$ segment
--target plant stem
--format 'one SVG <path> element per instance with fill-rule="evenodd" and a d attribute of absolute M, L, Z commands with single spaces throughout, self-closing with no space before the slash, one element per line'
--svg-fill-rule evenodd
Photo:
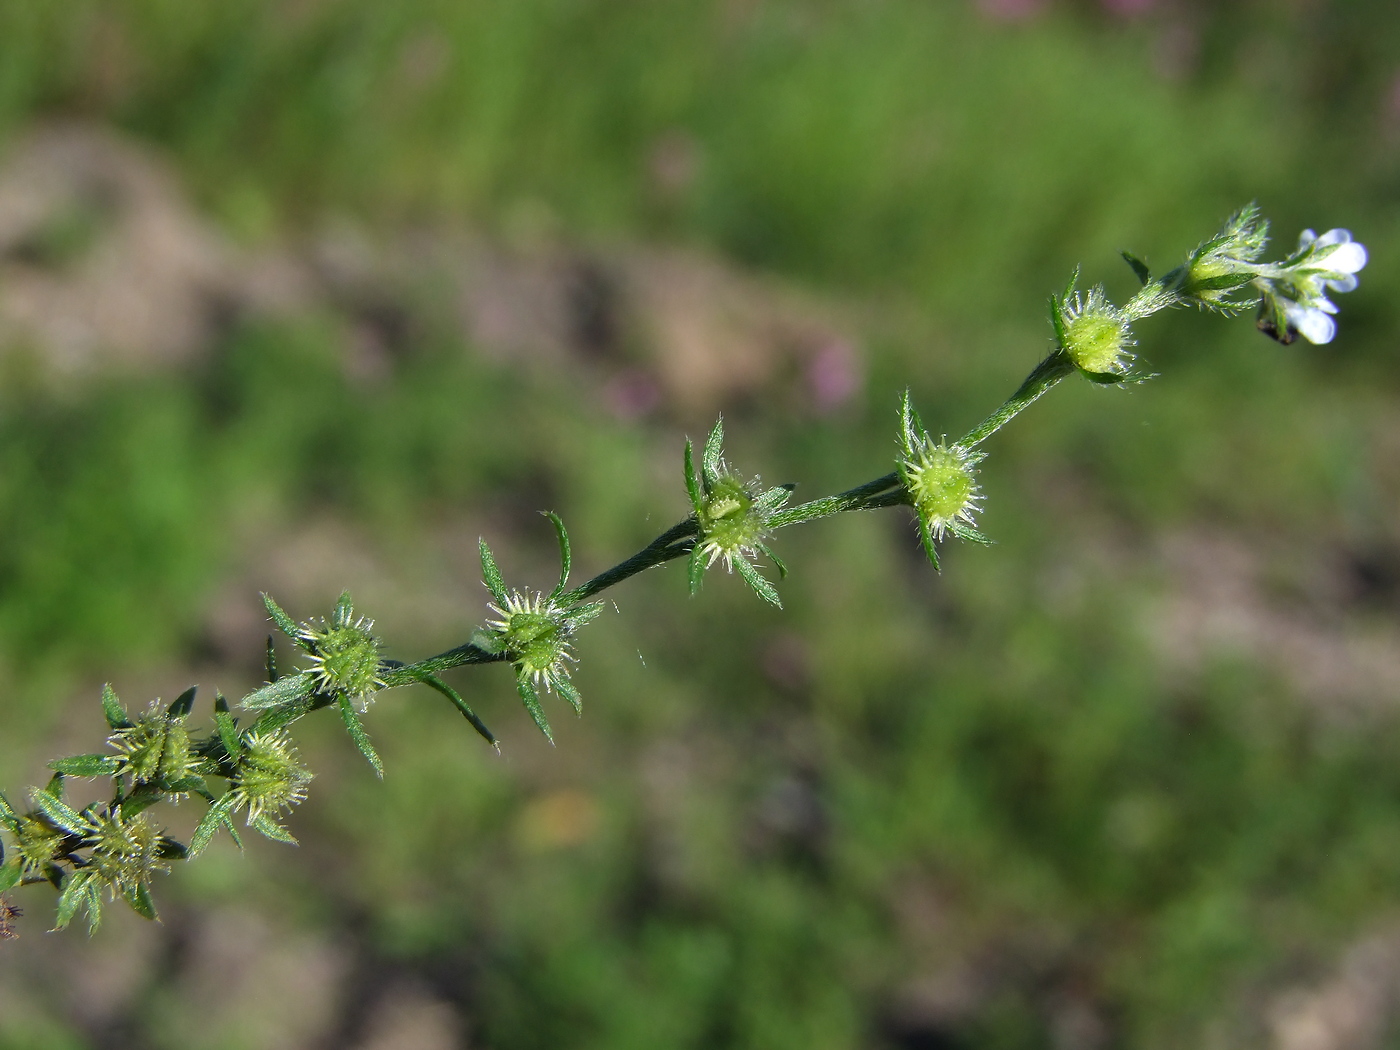
<path fill-rule="evenodd" d="M 573 603 L 585 600 L 607 588 L 649 568 L 688 553 L 693 546 L 693 539 L 699 535 L 698 522 L 692 517 L 672 527 L 655 539 L 645 548 L 626 560 L 596 576 L 578 588 L 566 593 L 560 597 L 565 603 Z"/>
<path fill-rule="evenodd" d="M 993 413 L 980 424 L 961 438 L 958 444 L 965 448 L 972 448 L 984 441 L 1061 380 L 1074 371 L 1074 364 L 1062 349 L 1057 349 L 1047 356 L 1030 374 L 1016 391 Z"/>
<path fill-rule="evenodd" d="M 888 503 L 873 503 L 872 500 L 902 484 L 897 471 L 891 473 L 841 493 L 804 503 L 773 515 L 768 521 L 768 525 L 775 529 L 814 520 L 847 511 L 870 509 L 874 507 L 892 505 Z"/>

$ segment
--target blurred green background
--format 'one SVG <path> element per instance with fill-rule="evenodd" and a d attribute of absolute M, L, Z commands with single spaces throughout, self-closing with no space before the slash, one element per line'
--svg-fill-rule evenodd
<path fill-rule="evenodd" d="M 500 667 L 461 671 L 452 680 L 505 741 L 498 758 L 435 693 L 388 693 L 367 718 L 388 770 L 380 785 L 328 717 L 302 724 L 313 794 L 290 820 L 301 847 L 225 843 L 156 886 L 162 925 L 114 914 L 97 936 L 47 934 L 52 894 L 25 890 L 19 940 L 0 945 L 0 1047 L 740 1048 L 998 1050 L 1269 1046 L 1290 1050 L 1400 1046 L 1400 303 L 1400 22 L 1388 0 L 668 0 L 224 0 L 0 0 L 0 784 L 14 798 L 52 756 L 100 746 L 99 683 L 110 679 L 131 707 L 197 682 L 236 695 L 260 682 L 261 589 L 307 618 L 349 587 L 400 659 L 458 644 L 485 615 L 474 545 L 485 534 L 511 583 L 547 585 L 555 566 L 547 507 L 570 523 L 579 572 L 598 572 L 685 514 L 680 448 L 725 413 L 731 463 L 812 498 L 889 470 L 898 392 L 908 385 L 934 432 L 960 433 L 998 404 L 1048 347 L 1043 301 L 1077 263 L 1121 300 L 1132 284 L 1120 247 L 1167 268 L 1245 200 L 1259 199 L 1285 252 L 1301 228 L 1350 227 L 1372 254 L 1331 346 L 1277 346 L 1242 321 L 1178 313 L 1142 325 L 1140 351 L 1162 378 L 1124 393 L 1070 381 L 988 445 L 986 548 L 950 545 L 935 576 L 903 511 L 850 516 L 782 534 L 785 611 L 770 610 L 721 572 L 691 601 L 675 566 L 630 581 L 580 641 L 584 718 L 552 705 L 558 749 L 537 738 Z M 177 833 L 196 819 L 189 805 L 167 814 Z"/>

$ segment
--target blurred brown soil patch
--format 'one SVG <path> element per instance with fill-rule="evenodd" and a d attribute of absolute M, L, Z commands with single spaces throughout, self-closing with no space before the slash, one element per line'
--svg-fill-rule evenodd
<path fill-rule="evenodd" d="M 63 377 L 104 368 L 160 367 L 199 359 L 231 322 L 291 311 L 329 311 L 345 320 L 347 369 L 373 380 L 424 324 L 447 325 L 487 357 L 569 369 L 587 380 L 612 414 L 628 419 L 667 409 L 702 416 L 780 384 L 801 408 L 827 413 L 850 400 L 862 388 L 863 356 L 840 311 L 776 280 L 746 273 L 704 252 L 639 245 L 600 248 L 548 242 L 512 246 L 466 231 L 417 231 L 380 239 L 346 227 L 273 249 L 238 249 L 190 205 L 177 179 L 155 152 L 98 126 L 73 123 L 40 127 L 13 141 L 0 158 L 0 352 L 28 352 L 47 375 Z"/>

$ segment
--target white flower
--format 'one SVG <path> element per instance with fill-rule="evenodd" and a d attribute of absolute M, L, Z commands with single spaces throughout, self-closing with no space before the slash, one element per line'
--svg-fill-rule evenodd
<path fill-rule="evenodd" d="M 1313 254 L 1300 265 L 1300 272 L 1320 280 L 1325 285 L 1336 292 L 1349 292 L 1357 287 L 1358 281 L 1355 274 L 1367 265 L 1368 257 L 1365 246 L 1352 240 L 1350 231 L 1338 228 L 1327 231 L 1320 238 L 1309 228 L 1300 235 L 1299 249 L 1314 248 Z"/>
<path fill-rule="evenodd" d="M 1328 298 L 1327 292 L 1350 292 L 1358 286 L 1357 272 L 1366 266 L 1368 258 L 1365 246 L 1353 240 L 1348 229 L 1331 229 L 1320 236 L 1310 229 L 1303 231 L 1292 263 L 1281 268 L 1266 284 L 1266 303 L 1272 299 L 1290 331 L 1301 335 L 1314 344 L 1330 343 L 1336 333 L 1336 324 L 1332 317 L 1338 312 L 1336 305 Z"/>
<path fill-rule="evenodd" d="M 1284 303 L 1284 312 L 1289 326 L 1313 344 L 1321 345 L 1329 342 L 1334 338 L 1337 326 L 1330 315 L 1336 313 L 1336 307 L 1323 297 L 1315 305 L 1306 306 L 1300 303 L 1288 302 Z"/>

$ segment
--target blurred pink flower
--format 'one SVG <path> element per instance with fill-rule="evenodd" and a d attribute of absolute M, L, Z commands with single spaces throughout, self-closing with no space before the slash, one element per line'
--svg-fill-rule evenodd
<path fill-rule="evenodd" d="M 630 421 L 649 414 L 660 406 L 662 399 L 662 391 L 655 379 L 645 372 L 638 369 L 629 369 L 614 376 L 606 383 L 603 392 L 605 404 L 612 415 L 620 421 Z"/>
<path fill-rule="evenodd" d="M 842 406 L 862 388 L 863 380 L 853 347 L 843 340 L 834 339 L 825 343 L 809 361 L 807 369 L 807 380 L 814 404 L 818 412 L 824 414 Z"/>

